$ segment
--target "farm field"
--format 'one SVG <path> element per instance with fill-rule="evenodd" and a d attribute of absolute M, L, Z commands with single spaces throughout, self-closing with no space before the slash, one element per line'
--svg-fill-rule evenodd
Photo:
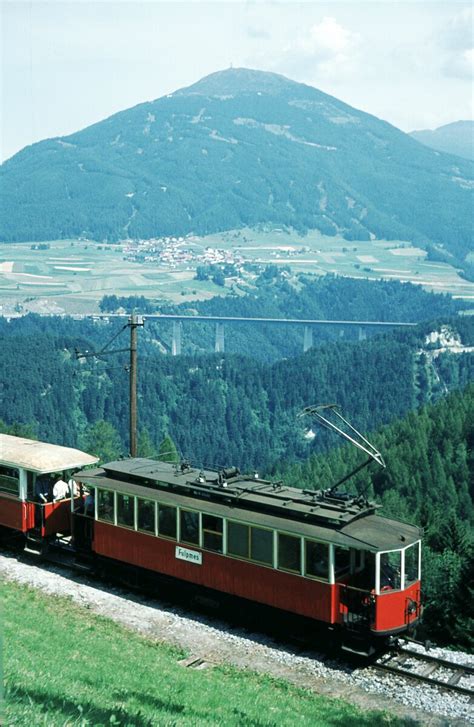
<path fill-rule="evenodd" d="M 155 260 L 139 262 L 124 259 L 125 255 L 122 245 L 111 245 L 79 240 L 62 240 L 40 245 L 29 243 L 2 244 L 0 248 L 0 315 L 30 312 L 45 314 L 77 314 L 98 313 L 100 300 L 105 294 L 121 296 L 136 295 L 162 299 L 174 303 L 198 301 L 230 292 L 230 285 L 218 286 L 210 280 L 195 280 L 195 272 L 200 259 L 172 263 Z M 198 256 L 210 248 L 234 252 L 248 263 L 288 265 L 295 271 L 321 275 L 329 273 L 358 278 L 379 279 L 395 279 L 415 283 L 437 292 L 447 292 L 456 297 L 474 301 L 474 284 L 460 278 L 455 269 L 447 264 L 426 261 L 426 252 L 407 243 L 390 241 L 350 242 L 338 237 L 326 237 L 313 230 L 304 237 L 295 233 L 278 230 L 266 232 L 245 229 L 216 234 L 199 238 L 192 235 L 181 244 Z"/>
<path fill-rule="evenodd" d="M 205 237 L 206 244 L 226 249 L 233 248 L 245 253 L 246 258 L 257 263 L 266 264 L 289 265 L 294 271 L 321 274 L 332 273 L 351 277 L 369 279 L 394 279 L 421 285 L 431 291 L 449 293 L 456 297 L 474 300 L 474 284 L 461 278 L 454 267 L 444 263 L 428 261 L 426 252 L 405 241 L 381 240 L 349 242 L 340 236 L 328 237 L 314 230 L 303 237 L 297 233 L 280 230 L 269 232 L 258 232 L 244 229 Z"/>
<path fill-rule="evenodd" d="M 407 721 L 379 712 L 363 712 L 343 701 L 317 695 L 307 690 L 297 688 L 284 681 L 229 667 L 202 670 L 186 669 L 179 663 L 188 656 L 185 652 L 136 634 L 63 598 L 45 595 L 24 586 L 2 580 L 5 705 L 5 724 L 17 727 L 45 726 L 50 727 L 90 727 L 94 725 L 126 725 L 140 727 L 171 725 L 187 727 L 254 725 L 260 727 L 276 727 L 348 725 L 375 727 L 380 724 L 407 725 Z"/>

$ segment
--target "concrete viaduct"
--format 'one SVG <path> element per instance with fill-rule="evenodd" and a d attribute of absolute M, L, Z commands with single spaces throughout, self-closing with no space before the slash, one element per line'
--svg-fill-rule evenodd
<path fill-rule="evenodd" d="M 303 351 L 307 351 L 313 344 L 313 328 L 317 326 L 330 326 L 339 327 L 342 335 L 345 328 L 354 327 L 358 328 L 359 340 L 365 340 L 367 329 L 386 329 L 396 327 L 412 327 L 418 324 L 412 323 L 392 321 L 370 321 L 303 319 L 269 318 L 229 316 L 217 316 L 166 314 L 148 314 L 138 317 L 142 319 L 165 320 L 172 321 L 173 325 L 172 346 L 172 355 L 181 355 L 182 341 L 182 322 L 192 323 L 197 322 L 208 322 L 215 323 L 215 352 L 223 352 L 225 343 L 224 334 L 224 325 L 231 323 L 284 325 L 285 326 L 294 325 L 303 327 Z M 114 317 L 114 314 L 103 314 L 103 318 Z"/>

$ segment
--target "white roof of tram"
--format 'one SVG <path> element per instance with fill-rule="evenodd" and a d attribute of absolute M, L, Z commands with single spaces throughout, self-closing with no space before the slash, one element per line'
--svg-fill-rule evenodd
<path fill-rule="evenodd" d="M 43 474 L 78 468 L 97 463 L 98 458 L 76 449 L 5 434 L 0 434 L 0 465 L 9 466 Z"/>

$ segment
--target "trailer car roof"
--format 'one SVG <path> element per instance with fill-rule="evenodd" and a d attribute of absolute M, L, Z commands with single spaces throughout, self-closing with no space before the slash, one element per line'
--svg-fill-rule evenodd
<path fill-rule="evenodd" d="M 97 463 L 98 458 L 76 449 L 5 434 L 0 434 L 0 465 L 24 469 L 30 471 L 43 474 L 73 469 Z"/>

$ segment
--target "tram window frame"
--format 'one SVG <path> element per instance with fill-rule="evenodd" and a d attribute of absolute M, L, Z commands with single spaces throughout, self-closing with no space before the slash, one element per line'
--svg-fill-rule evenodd
<path fill-rule="evenodd" d="M 378 553 L 378 564 L 377 569 L 378 571 L 377 576 L 378 590 L 379 594 L 383 595 L 389 593 L 399 592 L 403 590 L 402 575 L 403 568 L 402 557 L 403 549 L 394 549 L 389 551 L 385 551 Z M 398 578 L 398 587 L 392 586 L 388 583 L 382 583 L 382 569 L 383 565 L 382 561 L 385 556 L 391 556 L 394 554 L 398 554 L 399 558 L 399 563 Z M 393 569 L 394 566 L 390 563 L 387 564 Z"/>
<path fill-rule="evenodd" d="M 403 577 L 401 581 L 401 585 L 403 590 L 420 580 L 420 549 L 421 543 L 422 542 L 418 541 L 404 549 L 402 565 Z M 416 577 L 411 579 L 407 579 L 407 552 L 411 550 L 414 552 L 415 557 L 416 571 Z"/>
<path fill-rule="evenodd" d="M 350 548 L 342 546 L 336 545 L 334 547 L 334 577 L 336 582 L 340 578 L 351 574 L 351 555 Z M 347 554 L 348 558 L 348 563 L 342 567 L 338 569 L 337 560 L 337 551 L 342 551 Z"/>
<path fill-rule="evenodd" d="M 136 517 L 137 531 L 142 533 L 156 535 L 156 501 L 138 497 L 136 499 Z M 147 506 L 152 506 L 152 524 L 150 528 L 146 528 L 140 525 L 140 513 L 144 511 L 139 508 L 144 504 Z"/>
<path fill-rule="evenodd" d="M 187 508 L 181 508 L 180 506 L 179 513 L 179 541 L 186 544 L 195 546 L 200 547 L 201 541 L 201 512 Z M 195 531 L 197 535 L 197 540 L 187 539 L 183 536 L 183 531 L 190 526 L 186 522 L 186 517 L 190 515 L 197 517 L 197 526 Z"/>
<path fill-rule="evenodd" d="M 250 526 L 250 559 L 251 561 L 259 564 L 273 567 L 275 562 L 274 551 L 274 531 L 273 529 L 257 526 Z M 254 536 L 261 533 L 268 533 L 270 537 L 267 545 L 269 545 L 271 549 L 271 556 L 270 560 L 261 559 L 254 556 L 254 550 L 258 549 L 254 543 Z"/>
<path fill-rule="evenodd" d="M 178 519 L 177 514 L 177 507 L 173 505 L 169 505 L 164 503 L 157 503 L 157 527 L 158 537 L 165 538 L 170 540 L 177 541 L 177 537 L 178 533 L 177 528 Z M 172 536 L 168 533 L 163 533 L 161 528 L 160 517 L 160 512 L 167 512 L 167 510 L 171 516 L 171 511 L 174 511 L 174 533 Z M 172 524 L 172 519 L 170 517 L 169 524 Z"/>
<path fill-rule="evenodd" d="M 130 529 L 134 529 L 135 519 L 135 502 L 136 498 L 134 496 L 127 493 L 122 493 L 116 492 L 116 525 Z M 126 502 L 125 498 L 128 498 L 128 504 L 123 510 L 124 503 Z M 130 510 L 131 512 L 131 522 L 126 521 L 130 518 Z M 126 517 L 123 517 L 124 513 L 126 513 Z"/>
<path fill-rule="evenodd" d="M 278 532 L 277 535 L 277 568 L 282 571 L 301 575 L 302 571 L 302 550 L 301 545 L 302 537 L 286 533 Z M 295 547 L 296 560 L 299 566 L 294 568 L 289 566 L 282 565 L 282 546 L 285 547 L 284 544 L 290 544 L 290 541 L 296 541 L 290 545 Z"/>
<path fill-rule="evenodd" d="M 108 523 L 115 524 L 115 502 L 114 491 L 103 488 L 97 488 L 97 520 Z M 111 507 L 111 511 L 110 516 L 105 517 L 101 515 L 101 497 L 104 493 L 111 497 L 112 502 Z M 106 504 L 110 507 L 110 501 Z"/>
<path fill-rule="evenodd" d="M 223 554 L 224 550 L 224 519 L 217 515 L 202 513 L 201 518 L 202 544 L 203 549 L 213 552 Z M 220 547 L 214 547 L 209 544 L 209 540 L 213 539 L 217 542 L 220 538 Z M 217 523 L 210 521 L 220 521 L 221 531 L 209 526 Z"/>
<path fill-rule="evenodd" d="M 330 547 L 328 543 L 326 543 L 310 539 L 305 539 L 305 568 L 304 573 L 305 577 L 311 578 L 325 582 L 329 582 L 330 564 Z M 308 567 L 308 563 L 310 559 L 308 556 L 308 546 L 317 546 L 325 549 L 326 557 L 326 574 L 325 576 L 318 574 L 310 573 Z"/>
<path fill-rule="evenodd" d="M 2 465 L 0 468 L 0 493 L 7 494 L 18 498 L 20 494 L 20 473 L 19 468 Z M 1 481 L 6 481 L 4 486 Z M 16 471 L 16 475 L 12 474 Z"/>
<path fill-rule="evenodd" d="M 249 560 L 250 558 L 250 525 L 241 522 L 228 519 L 227 522 L 227 550 L 226 554 L 233 557 Z M 232 540 L 236 535 L 239 543 L 246 544 L 246 550 L 245 554 L 242 552 L 234 552 L 230 549 L 232 546 Z M 240 538 L 241 535 L 245 537 Z M 234 532 L 230 531 L 234 530 Z"/>

